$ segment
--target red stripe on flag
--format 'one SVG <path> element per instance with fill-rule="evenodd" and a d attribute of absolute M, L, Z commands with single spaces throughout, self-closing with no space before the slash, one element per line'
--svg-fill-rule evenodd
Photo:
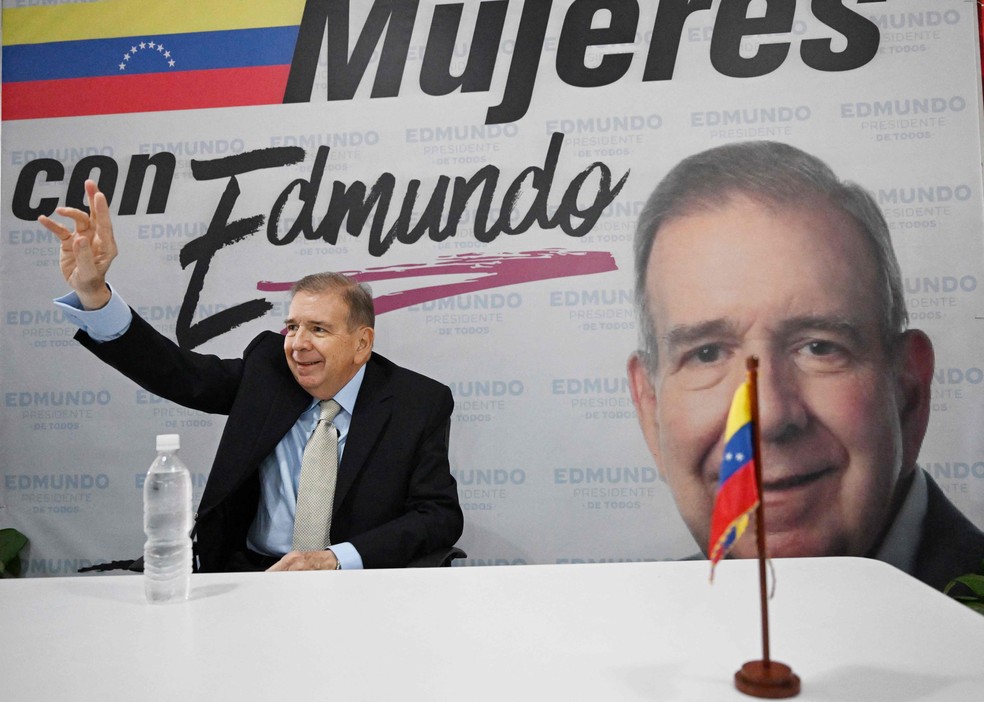
<path fill-rule="evenodd" d="M 715 502 L 712 518 L 710 541 L 709 548 L 713 551 L 718 542 L 734 521 L 757 505 L 758 499 L 758 492 L 756 487 L 754 461 L 749 461 L 729 477 L 729 478 L 719 489 Z M 713 557 L 712 553 L 707 554 Z"/>
<path fill-rule="evenodd" d="M 124 76 L 98 77 L 12 83 L 4 83 L 2 93 L 3 121 L 11 120 L 211 108 L 282 103 L 290 65 L 276 65 L 243 68 L 159 73 Z"/>

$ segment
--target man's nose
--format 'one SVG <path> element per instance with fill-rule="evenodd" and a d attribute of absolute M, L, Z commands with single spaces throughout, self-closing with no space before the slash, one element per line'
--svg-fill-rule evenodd
<path fill-rule="evenodd" d="M 307 331 L 300 327 L 294 332 L 292 345 L 294 349 L 305 349 L 310 347 L 310 336 Z"/>
<path fill-rule="evenodd" d="M 763 442 L 781 442 L 789 440 L 806 430 L 809 415 L 802 394 L 799 379 L 796 370 L 791 364 L 787 364 L 775 359 L 760 359 L 758 374 L 758 408 L 760 437 Z"/>

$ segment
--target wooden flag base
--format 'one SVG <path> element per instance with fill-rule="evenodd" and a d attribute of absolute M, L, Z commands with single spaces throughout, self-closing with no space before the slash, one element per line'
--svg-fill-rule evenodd
<path fill-rule="evenodd" d="M 748 695 L 761 698 L 775 699 L 788 698 L 798 695 L 800 691 L 800 680 L 787 665 L 774 661 L 755 660 L 746 662 L 739 671 L 735 673 L 735 685 L 738 690 Z"/>

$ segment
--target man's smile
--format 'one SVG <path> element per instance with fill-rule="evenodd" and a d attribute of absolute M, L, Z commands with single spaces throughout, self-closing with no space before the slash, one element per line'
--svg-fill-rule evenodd
<path fill-rule="evenodd" d="M 763 480 L 763 490 L 769 492 L 784 491 L 793 489 L 808 485 L 820 480 L 834 472 L 837 468 L 830 466 L 818 470 L 807 473 L 769 480 Z"/>

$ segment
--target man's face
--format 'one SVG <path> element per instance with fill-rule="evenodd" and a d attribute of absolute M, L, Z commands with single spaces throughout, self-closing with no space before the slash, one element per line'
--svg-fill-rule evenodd
<path fill-rule="evenodd" d="M 372 348 L 373 330 L 366 326 L 349 329 L 349 309 L 342 297 L 335 292 L 315 293 L 301 291 L 294 295 L 289 308 L 289 316 L 285 323 L 287 329 L 284 346 L 287 362 L 298 384 L 318 399 L 330 399 L 343 387 L 368 360 Z"/>
<path fill-rule="evenodd" d="M 726 419 L 733 393 L 745 376 L 746 357 L 759 358 L 758 391 L 767 538 L 771 556 L 865 555 L 877 542 L 891 514 L 893 491 L 900 475 L 915 466 L 909 440 L 903 441 L 903 405 L 910 397 L 881 339 L 875 262 L 851 218 L 821 203 L 771 207 L 739 194 L 718 208 L 668 221 L 659 231 L 648 264 L 646 289 L 658 341 L 658 367 L 651 375 L 635 355 L 628 363 L 633 394 L 646 440 L 688 526 L 701 548 L 706 549 L 722 451 Z M 737 557 L 755 556 L 755 540 L 740 539 L 732 552 Z"/>

